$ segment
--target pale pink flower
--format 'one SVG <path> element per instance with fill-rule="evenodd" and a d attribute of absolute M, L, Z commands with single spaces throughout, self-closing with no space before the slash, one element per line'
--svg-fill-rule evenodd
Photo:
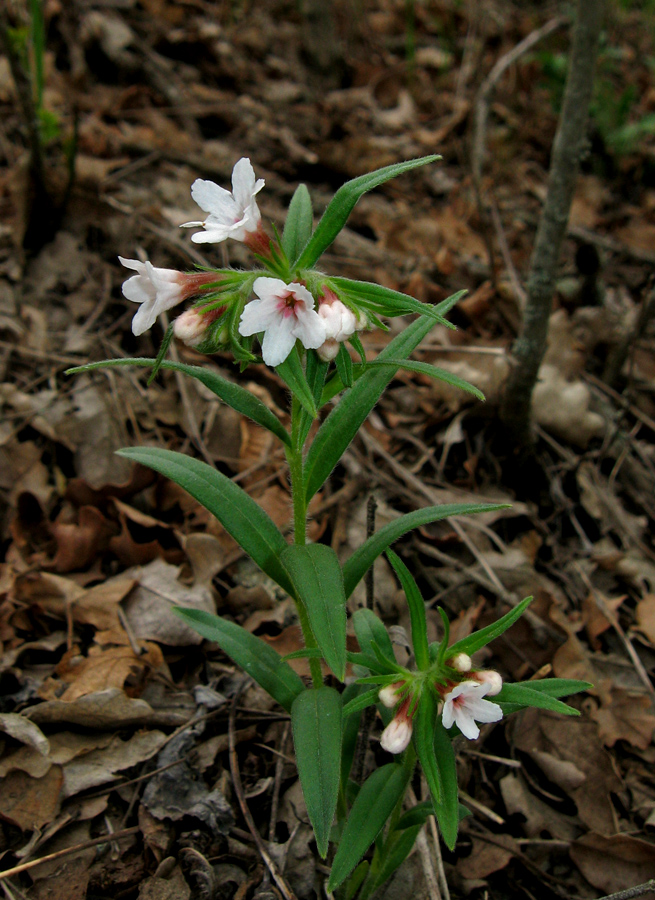
<path fill-rule="evenodd" d="M 503 682 L 501 675 L 496 670 L 481 670 L 471 674 L 479 683 L 490 685 L 486 696 L 493 696 L 498 694 L 502 690 Z"/>
<path fill-rule="evenodd" d="M 322 300 L 319 306 L 318 314 L 324 322 L 326 327 L 326 340 L 317 350 L 320 359 L 327 363 L 337 357 L 341 344 L 346 340 L 357 330 L 358 320 L 352 311 L 338 299 L 337 295 L 329 288 L 324 287 Z"/>
<path fill-rule="evenodd" d="M 139 273 L 126 280 L 122 287 L 123 295 L 129 300 L 141 304 L 132 322 L 132 330 L 135 335 L 140 335 L 152 327 L 160 314 L 175 306 L 187 297 L 185 274 L 176 270 L 155 267 L 148 261 L 144 262 L 118 257 L 122 265 Z"/>
<path fill-rule="evenodd" d="M 412 719 L 408 714 L 408 710 L 410 705 L 410 698 L 408 697 L 403 701 L 394 718 L 384 730 L 381 735 L 380 742 L 383 749 L 391 753 L 396 754 L 402 753 L 406 749 L 410 742 L 413 728 Z"/>
<path fill-rule="evenodd" d="M 448 729 L 455 723 L 464 736 L 471 740 L 479 738 L 480 731 L 475 722 L 487 723 L 499 721 L 503 715 L 502 709 L 496 704 L 482 698 L 489 692 L 489 684 L 481 684 L 475 681 L 464 681 L 454 687 L 444 698 L 442 717 L 444 727 Z"/>
<path fill-rule="evenodd" d="M 192 241 L 199 243 L 218 243 L 230 238 L 242 242 L 246 241 L 249 234 L 258 231 L 261 217 L 255 198 L 266 182 L 262 179 L 255 180 L 254 170 L 248 158 L 242 158 L 235 164 L 232 175 L 232 193 L 208 180 L 198 179 L 192 184 L 191 191 L 194 201 L 209 214 L 204 221 L 194 221 L 186 223 L 180 227 L 204 227 L 205 231 L 192 235 Z"/>
<path fill-rule="evenodd" d="M 262 355 L 265 363 L 273 367 L 280 365 L 287 358 L 298 338 L 306 349 L 317 349 L 325 342 L 325 324 L 316 311 L 314 298 L 304 285 L 294 282 L 287 284 L 279 278 L 259 277 L 254 281 L 253 290 L 258 298 L 245 305 L 239 325 L 239 334 L 246 336 L 264 333 L 262 344 Z"/>

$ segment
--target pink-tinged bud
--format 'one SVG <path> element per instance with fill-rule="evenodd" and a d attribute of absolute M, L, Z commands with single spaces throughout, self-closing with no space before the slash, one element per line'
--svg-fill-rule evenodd
<path fill-rule="evenodd" d="M 501 675 L 496 670 L 481 670 L 471 674 L 480 684 L 485 684 L 489 686 L 485 696 L 493 696 L 499 694 L 502 688 L 503 684 Z"/>
<path fill-rule="evenodd" d="M 458 653 L 448 661 L 448 665 L 460 673 L 468 673 L 472 667 L 472 661 L 470 656 L 465 653 Z"/>
<path fill-rule="evenodd" d="M 396 683 L 388 685 L 381 689 L 379 693 L 379 700 L 386 708 L 393 708 L 400 702 L 402 689 L 404 686 L 404 682 L 396 682 Z"/>
<path fill-rule="evenodd" d="M 399 713 L 384 730 L 381 736 L 380 742 L 383 749 L 393 754 L 398 754 L 403 752 L 408 746 L 411 740 L 412 732 L 412 722 L 406 715 L 401 717 Z"/>
<path fill-rule="evenodd" d="M 329 362 L 335 359 L 338 354 L 341 344 L 334 339 L 328 339 L 317 349 L 317 353 L 320 359 L 324 362 Z"/>
<path fill-rule="evenodd" d="M 202 308 L 192 308 L 187 310 L 173 322 L 173 330 L 174 336 L 190 347 L 195 347 L 202 343 L 205 338 L 208 327 L 224 314 L 226 308 L 222 306 L 203 312 Z"/>

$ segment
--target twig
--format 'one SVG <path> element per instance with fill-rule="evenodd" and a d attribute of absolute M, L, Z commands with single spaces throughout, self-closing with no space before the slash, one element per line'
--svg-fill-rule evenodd
<path fill-rule="evenodd" d="M 256 827 L 245 798 L 239 768 L 236 750 L 235 731 L 235 721 L 237 704 L 245 682 L 244 678 L 231 703 L 228 725 L 230 767 L 234 788 L 242 813 L 259 852 L 271 875 L 285 900 L 297 900 L 295 895 L 284 879 L 270 855 Z"/>
<path fill-rule="evenodd" d="M 52 853 L 38 859 L 26 862 L 9 869 L 0 872 L 0 881 L 29 870 L 41 864 L 73 854 L 84 849 L 108 842 L 109 840 L 114 841 L 135 834 L 140 831 L 139 826 L 134 826 L 129 828 L 121 830 L 112 834 L 103 835 L 80 843 L 72 847 L 66 848 Z"/>
<path fill-rule="evenodd" d="M 502 817 L 486 806 L 460 789 L 459 793 L 463 801 L 498 825 L 504 825 L 505 821 Z"/>
<path fill-rule="evenodd" d="M 655 265 L 655 253 L 635 246 L 629 246 L 618 241 L 610 237 L 596 234 L 588 229 L 578 226 L 570 226 L 567 231 L 568 235 L 575 238 L 586 241 L 612 253 L 652 265 Z"/>
<path fill-rule="evenodd" d="M 276 837 L 276 833 L 277 817 L 279 805 L 279 800 L 284 763 L 289 758 L 285 756 L 286 747 L 290 730 L 290 723 L 286 722 L 284 726 L 280 740 L 280 749 L 276 761 L 275 776 L 269 824 L 269 833 L 268 838 L 271 843 L 275 841 Z"/>
<path fill-rule="evenodd" d="M 652 879 L 647 882 L 640 885 L 600 897 L 599 900 L 630 900 L 655 890 L 655 879 Z"/>
<path fill-rule="evenodd" d="M 416 841 L 416 845 L 421 861 L 428 893 L 430 900 L 444 900 L 440 891 L 424 826 L 419 832 Z M 411 786 L 407 793 L 407 797 L 412 807 L 418 804 L 417 798 Z"/>

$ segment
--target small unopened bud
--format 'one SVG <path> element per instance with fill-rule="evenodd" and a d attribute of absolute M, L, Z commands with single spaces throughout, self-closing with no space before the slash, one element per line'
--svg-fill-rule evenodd
<path fill-rule="evenodd" d="M 410 743 L 412 734 L 412 721 L 405 715 L 398 714 L 384 730 L 381 736 L 380 742 L 383 749 L 391 753 L 396 754 L 402 753 Z"/>
<path fill-rule="evenodd" d="M 450 659 L 448 664 L 454 669 L 461 673 L 469 673 L 472 667 L 472 661 L 470 656 L 465 653 L 458 653 Z"/>
<path fill-rule="evenodd" d="M 481 670 L 473 673 L 476 680 L 480 683 L 490 685 L 485 696 L 493 696 L 499 694 L 502 688 L 503 684 L 501 675 L 496 670 Z"/>
<path fill-rule="evenodd" d="M 379 701 L 387 708 L 393 708 L 400 702 L 400 693 L 403 687 L 403 682 L 399 682 L 385 686 L 379 691 Z"/>
<path fill-rule="evenodd" d="M 205 311 L 201 308 L 195 307 L 187 310 L 174 320 L 173 327 L 173 332 L 176 338 L 191 347 L 198 347 L 204 340 L 209 326 L 224 314 L 225 307 L 219 307 Z"/>
<path fill-rule="evenodd" d="M 324 362 L 329 362 L 335 359 L 338 354 L 340 348 L 340 344 L 337 340 L 330 338 L 325 341 L 317 350 L 317 353 L 320 359 Z"/>

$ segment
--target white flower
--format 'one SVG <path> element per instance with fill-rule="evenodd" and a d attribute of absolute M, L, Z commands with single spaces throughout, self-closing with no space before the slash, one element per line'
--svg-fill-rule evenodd
<path fill-rule="evenodd" d="M 135 335 L 139 335 L 151 328 L 159 315 L 176 305 L 187 297 L 185 274 L 176 270 L 155 267 L 148 261 L 144 262 L 118 257 L 122 265 L 139 273 L 126 280 L 122 287 L 123 294 L 127 299 L 141 304 L 132 322 L 132 330 Z"/>
<path fill-rule="evenodd" d="M 232 185 L 233 189 L 231 193 L 213 182 L 201 179 L 195 180 L 190 190 L 194 201 L 209 214 L 205 220 L 185 223 L 180 227 L 194 227 L 203 226 L 206 230 L 192 235 L 192 241 L 199 243 L 218 243 L 230 238 L 242 242 L 246 239 L 247 235 L 258 230 L 261 217 L 255 198 L 264 185 L 264 179 L 255 180 L 254 170 L 248 158 L 242 158 L 235 164 L 232 175 Z"/>
<path fill-rule="evenodd" d="M 321 303 L 318 310 L 318 315 L 324 320 L 326 327 L 326 339 L 332 339 L 338 342 L 343 342 L 355 332 L 357 325 L 357 320 L 353 312 L 340 301 L 337 299 L 330 303 Z"/>
<path fill-rule="evenodd" d="M 239 334 L 246 336 L 263 333 L 262 354 L 265 364 L 274 367 L 280 365 L 290 353 L 298 338 L 306 349 L 318 349 L 325 341 L 325 324 L 314 309 L 315 300 L 306 287 L 298 283 L 285 284 L 280 278 L 260 277 L 254 281 L 253 290 L 259 299 L 252 301 L 245 306 L 239 325 Z"/>
<path fill-rule="evenodd" d="M 404 682 L 397 682 L 384 686 L 379 692 L 379 700 L 386 708 L 394 708 L 399 702 L 402 689 L 404 686 Z"/>
<path fill-rule="evenodd" d="M 493 696 L 498 694 L 502 689 L 503 683 L 501 675 L 496 670 L 481 670 L 474 673 L 474 676 L 477 681 L 483 684 L 487 684 L 489 688 L 487 692 L 487 696 Z"/>
<path fill-rule="evenodd" d="M 449 660 L 448 664 L 457 671 L 461 673 L 466 673 L 470 671 L 472 667 L 472 661 L 470 655 L 463 653 L 458 653 Z"/>
<path fill-rule="evenodd" d="M 383 749 L 391 753 L 396 754 L 402 753 L 406 749 L 410 742 L 413 728 L 411 719 L 406 715 L 397 714 L 396 716 L 384 730 L 380 739 L 380 743 Z"/>
<path fill-rule="evenodd" d="M 487 723 L 499 721 L 503 715 L 502 709 L 498 705 L 482 698 L 489 692 L 490 685 L 471 681 L 464 681 L 454 687 L 452 691 L 445 696 L 442 716 L 443 726 L 449 730 L 455 722 L 464 736 L 472 740 L 478 738 L 480 731 L 475 722 Z"/>

